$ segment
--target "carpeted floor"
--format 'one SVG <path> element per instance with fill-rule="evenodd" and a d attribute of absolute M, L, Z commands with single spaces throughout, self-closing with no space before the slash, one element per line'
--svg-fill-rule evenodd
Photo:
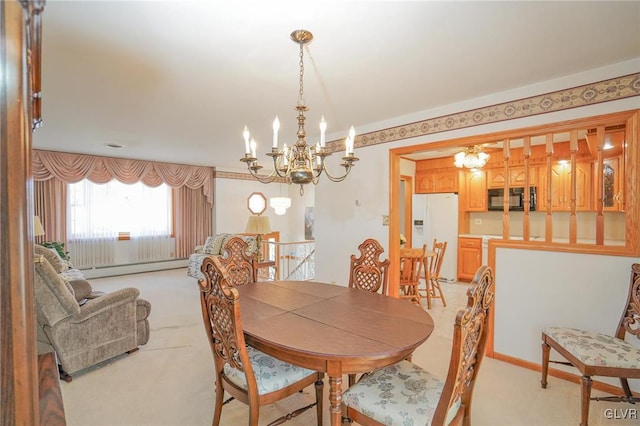
<path fill-rule="evenodd" d="M 122 356 L 75 375 L 72 383 L 61 383 L 68 426 L 108 425 L 209 425 L 212 421 L 214 389 L 213 360 L 203 328 L 196 280 L 186 275 L 186 269 L 172 270 L 90 280 L 95 289 L 108 292 L 121 287 L 138 287 L 142 297 L 152 302 L 152 309 L 150 317 L 151 335 L 149 343 L 133 354 Z M 580 393 L 578 385 L 552 377 L 546 390 L 540 388 L 540 373 L 485 357 L 474 393 L 472 416 L 474 426 L 551 426 L 578 425 L 580 417 Z M 446 309 L 438 299 L 430 312 L 436 325 L 435 333 L 414 353 L 412 361 L 445 379 L 450 356 L 452 328 L 458 309 L 466 304 L 466 284 L 443 284 L 448 303 Z M 633 413 L 635 406 L 627 404 L 591 402 L 590 425 L 640 425 L 640 407 L 636 412 L 636 419 L 620 419 L 624 413 Z M 265 425 L 280 416 L 314 399 L 313 388 L 303 393 L 294 395 L 283 401 L 260 409 L 260 424 Z M 244 404 L 234 401 L 223 407 L 221 424 L 231 426 L 248 424 L 248 411 Z M 311 410 L 285 424 L 305 426 L 315 424 L 315 411 Z M 325 396 L 325 425 L 329 425 L 328 412 L 328 395 Z"/>

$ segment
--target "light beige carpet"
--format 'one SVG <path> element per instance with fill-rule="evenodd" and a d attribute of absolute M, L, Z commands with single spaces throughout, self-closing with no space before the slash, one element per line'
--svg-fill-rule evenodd
<path fill-rule="evenodd" d="M 107 425 L 210 425 L 212 421 L 214 389 L 213 360 L 203 328 L 196 280 L 186 275 L 186 268 L 164 271 L 90 280 L 95 289 L 108 292 L 121 287 L 138 287 L 142 297 L 152 302 L 150 319 L 151 331 L 149 343 L 133 354 L 122 356 L 76 375 L 71 383 L 61 383 L 68 426 Z M 540 388 L 540 373 L 518 367 L 485 357 L 479 376 L 474 395 L 472 418 L 474 426 L 512 425 L 517 426 L 578 425 L 580 417 L 580 393 L 577 385 L 550 376 L 548 390 Z M 438 299 L 430 311 L 436 325 L 434 333 L 414 354 L 412 361 L 444 378 L 448 369 L 453 321 L 458 310 L 466 304 L 466 284 L 442 284 L 449 306 L 444 308 Z M 607 419 L 615 414 L 620 417 L 637 406 L 625 404 L 591 402 L 590 425 L 639 425 L 639 419 Z M 260 409 L 260 424 L 265 425 L 280 416 L 314 399 L 311 387 L 306 393 L 293 395 L 286 400 Z M 247 425 L 248 412 L 244 404 L 234 401 L 223 407 L 222 425 Z M 315 424 L 315 411 L 311 410 L 286 424 L 307 426 Z M 328 412 L 328 385 L 325 378 L 325 425 L 329 425 Z"/>

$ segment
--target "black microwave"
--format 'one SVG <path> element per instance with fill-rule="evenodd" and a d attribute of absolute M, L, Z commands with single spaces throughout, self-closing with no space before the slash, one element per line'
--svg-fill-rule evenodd
<path fill-rule="evenodd" d="M 514 187 L 509 189 L 509 194 L 508 198 L 509 202 L 509 211 L 523 211 L 524 209 L 525 187 Z M 504 188 L 488 189 L 488 210 L 498 210 L 502 211 L 504 208 Z M 537 202 L 536 187 L 532 186 L 530 188 L 529 207 L 529 211 L 535 211 Z"/>

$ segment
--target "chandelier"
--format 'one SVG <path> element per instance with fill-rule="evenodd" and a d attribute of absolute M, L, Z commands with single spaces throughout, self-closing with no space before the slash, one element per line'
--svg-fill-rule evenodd
<path fill-rule="evenodd" d="M 339 182 L 345 179 L 358 158 L 354 156 L 354 145 L 355 131 L 352 125 L 345 141 L 345 155 L 342 159 L 341 166 L 345 169 L 343 174 L 338 176 L 330 174 L 325 163 L 326 158 L 332 154 L 325 148 L 325 135 L 327 124 L 322 116 L 320 123 L 320 141 L 313 146 L 307 146 L 304 113 L 308 108 L 305 103 L 303 89 L 304 64 L 303 59 L 303 46 L 314 38 L 312 33 L 306 30 L 296 30 L 291 33 L 291 39 L 299 45 L 299 91 L 298 100 L 294 110 L 298 111 L 297 121 L 298 123 L 297 140 L 291 147 L 285 143 L 282 148 L 278 148 L 278 133 L 280 125 L 277 115 L 273 123 L 273 142 L 272 149 L 266 155 L 272 158 L 274 170 L 270 175 L 258 175 L 259 170 L 263 167 L 258 162 L 256 155 L 256 141 L 250 137 L 249 129 L 245 126 L 243 133 L 245 145 L 245 155 L 240 161 L 245 162 L 252 176 L 262 183 L 269 183 L 279 178 L 285 179 L 287 183 L 300 184 L 300 194 L 304 194 L 304 185 L 310 183 L 317 184 L 323 171 L 328 179 L 334 182 Z"/>
<path fill-rule="evenodd" d="M 471 147 L 466 147 L 463 151 L 459 152 L 454 155 L 454 165 L 459 168 L 479 169 L 486 165 L 486 164 L 490 158 L 490 155 L 480 150 L 479 146 L 469 146 Z"/>

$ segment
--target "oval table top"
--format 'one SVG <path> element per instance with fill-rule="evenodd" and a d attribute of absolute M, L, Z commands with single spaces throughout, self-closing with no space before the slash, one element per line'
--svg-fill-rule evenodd
<path fill-rule="evenodd" d="M 408 301 L 341 286 L 310 281 L 269 281 L 236 287 L 240 294 L 240 307 L 246 342 L 261 350 L 291 363 L 322 371 L 328 371 L 322 365 L 330 361 L 340 361 L 343 373 L 365 372 L 407 357 L 413 350 L 427 339 L 433 330 L 433 320 L 428 313 Z"/>
<path fill-rule="evenodd" d="M 342 374 L 362 373 L 394 363 L 406 358 L 431 335 L 434 325 L 431 315 L 411 302 L 347 287 L 310 281 L 272 281 L 255 283 L 236 287 L 240 295 L 241 320 L 247 343 L 262 351 L 285 361 L 311 369 L 328 373 L 331 387 L 330 396 L 332 424 L 339 424 Z"/>

